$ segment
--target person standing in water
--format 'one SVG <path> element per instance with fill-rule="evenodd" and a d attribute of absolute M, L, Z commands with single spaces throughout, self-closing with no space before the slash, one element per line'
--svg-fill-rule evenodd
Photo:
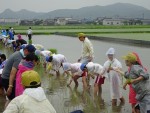
<path fill-rule="evenodd" d="M 104 74 L 107 74 L 104 76 L 108 76 L 108 77 L 110 84 L 110 91 L 112 102 L 112 106 L 117 106 L 117 99 L 120 99 L 121 103 L 124 103 L 125 102 L 124 98 L 122 94 L 121 87 L 121 75 L 120 73 L 115 71 L 115 69 L 122 69 L 122 65 L 121 64 L 115 57 L 115 49 L 113 48 L 109 48 L 107 52 L 106 53 L 106 54 L 108 58 L 108 59 L 104 64 L 103 69 L 104 69 L 102 74 L 106 73 Z"/>
<path fill-rule="evenodd" d="M 32 44 L 32 35 L 33 35 L 31 27 L 30 26 L 28 30 L 27 30 L 28 42 L 30 44 Z"/>
<path fill-rule="evenodd" d="M 80 33 L 79 32 L 78 37 L 81 42 L 83 42 L 82 47 L 82 54 L 80 58 L 79 57 L 78 62 L 80 62 L 86 64 L 89 62 L 93 61 L 94 55 L 94 51 L 93 46 L 91 42 L 86 36 L 84 33 Z"/>

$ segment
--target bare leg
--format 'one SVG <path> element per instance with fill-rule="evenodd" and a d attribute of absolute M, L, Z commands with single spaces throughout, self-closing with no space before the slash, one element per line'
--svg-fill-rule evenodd
<path fill-rule="evenodd" d="M 95 83 L 94 86 L 94 98 L 95 100 L 98 96 L 99 89 L 98 84 Z"/>
<path fill-rule="evenodd" d="M 117 106 L 117 99 L 112 99 L 112 106 Z"/>
<path fill-rule="evenodd" d="M 84 76 L 82 77 L 83 89 L 86 90 L 88 89 L 88 86 L 86 80 L 86 76 Z"/>
<path fill-rule="evenodd" d="M 60 76 L 60 72 L 58 71 L 56 71 L 57 78 L 58 77 Z"/>
<path fill-rule="evenodd" d="M 125 100 L 123 96 L 120 98 L 121 104 L 124 104 L 125 102 Z"/>
<path fill-rule="evenodd" d="M 75 75 L 73 78 L 75 85 L 75 87 L 78 87 L 78 81 L 77 81 L 79 77 L 78 75 Z"/>

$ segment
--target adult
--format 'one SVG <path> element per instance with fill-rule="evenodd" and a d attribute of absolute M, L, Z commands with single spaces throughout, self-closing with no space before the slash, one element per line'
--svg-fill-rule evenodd
<path fill-rule="evenodd" d="M 81 42 L 83 42 L 82 47 L 82 54 L 80 58 L 79 57 L 78 62 L 85 63 L 86 64 L 91 61 L 92 61 L 94 57 L 94 53 L 93 46 L 91 42 L 86 36 L 84 33 L 80 33 L 79 32 L 78 37 Z"/>
<path fill-rule="evenodd" d="M 128 53 L 127 55 L 122 58 L 125 60 L 126 67 L 127 65 L 129 69 L 128 71 L 124 73 L 122 71 L 122 74 L 126 77 L 124 78 L 128 79 L 128 84 L 131 84 L 134 91 L 135 91 L 136 95 L 136 99 L 137 99 L 140 110 L 140 113 L 149 113 L 150 111 L 150 86 L 149 75 L 148 73 L 138 60 L 138 58 L 136 54 L 134 53 Z"/>
<path fill-rule="evenodd" d="M 21 77 L 22 73 L 28 70 L 33 70 L 34 66 L 36 65 L 38 61 L 38 57 L 33 53 L 30 53 L 32 54 L 28 54 L 25 58 L 23 58 L 19 64 L 18 69 L 16 76 L 16 84 L 15 95 L 18 96 L 22 94 L 24 90 L 24 89 L 21 83 Z"/>
<path fill-rule="evenodd" d="M 32 30 L 30 26 L 29 29 L 28 28 L 27 33 L 29 44 L 32 44 Z"/>
<path fill-rule="evenodd" d="M 6 63 L 2 73 L 2 85 L 4 88 L 6 92 L 7 98 L 8 96 L 8 101 L 6 103 L 6 107 L 7 105 L 15 96 L 15 79 L 18 68 L 19 62 L 20 64 L 21 59 L 28 55 L 30 53 L 36 52 L 35 51 L 35 47 L 32 45 L 28 45 L 23 49 L 22 49 L 19 51 L 17 51 L 10 56 Z"/>
<path fill-rule="evenodd" d="M 41 86 L 41 82 L 40 77 L 38 73 L 32 70 L 31 70 L 23 73 L 21 78 L 22 84 L 25 88 L 25 90 L 23 94 L 13 99 L 3 113 L 56 113 L 55 109 L 54 108 L 49 101 L 46 96 L 42 87 Z"/>

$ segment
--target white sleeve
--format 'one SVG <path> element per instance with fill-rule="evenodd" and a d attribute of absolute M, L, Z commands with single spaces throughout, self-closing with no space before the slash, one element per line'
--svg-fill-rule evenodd
<path fill-rule="evenodd" d="M 116 65 L 112 67 L 114 70 L 118 68 L 122 69 L 122 65 L 117 59 L 116 64 Z"/>
<path fill-rule="evenodd" d="M 90 57 L 93 57 L 94 53 L 92 44 L 89 42 L 87 42 L 86 45 L 88 48 L 90 55 Z"/>
<path fill-rule="evenodd" d="M 7 107 L 3 113 L 19 113 L 20 105 L 20 101 L 16 98 L 12 100 Z"/>

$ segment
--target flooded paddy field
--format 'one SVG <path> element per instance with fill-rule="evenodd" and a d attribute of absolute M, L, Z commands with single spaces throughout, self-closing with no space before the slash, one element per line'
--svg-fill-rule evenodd
<path fill-rule="evenodd" d="M 56 76 L 52 76 L 47 73 L 42 69 L 44 68 L 40 65 L 35 68 L 40 74 L 42 79 L 42 87 L 43 87 L 48 98 L 58 113 L 69 113 L 72 111 L 80 109 L 84 111 L 86 113 L 131 113 L 131 108 L 129 103 L 128 102 L 128 87 L 127 90 L 122 90 L 123 94 L 125 98 L 125 104 L 123 105 L 119 105 L 118 103 L 118 107 L 112 108 L 111 103 L 109 88 L 109 82 L 106 78 L 104 85 L 102 87 L 103 89 L 102 94 L 103 102 L 98 99 L 95 102 L 93 99 L 93 85 L 91 88 L 90 92 L 87 93 L 83 92 L 82 86 L 82 82 L 81 78 L 79 81 L 79 85 L 78 89 L 74 88 L 74 83 L 69 87 L 66 86 L 68 79 L 67 77 L 62 75 L 58 79 Z M 77 60 L 80 56 L 82 43 L 77 39 L 79 38 L 74 38 L 62 36 L 52 35 L 37 35 L 33 36 L 33 43 L 42 45 L 47 49 L 53 48 L 57 49 L 58 53 L 64 54 L 69 62 L 73 63 L 77 62 Z M 94 48 L 95 56 L 94 62 L 98 63 L 102 65 L 103 65 L 107 58 L 105 54 L 108 49 L 108 48 L 113 47 L 116 49 L 116 58 L 120 60 L 123 66 L 123 71 L 127 70 L 127 66 L 126 68 L 124 61 L 120 58 L 129 52 L 133 51 L 138 53 L 143 63 L 143 65 L 150 69 L 149 60 L 150 54 L 150 49 L 145 47 L 140 47 L 129 45 L 118 44 L 114 43 L 104 42 L 93 40 L 90 41 L 93 43 Z M 8 56 L 13 52 L 7 48 L 1 47 L 0 50 Z M 4 96 L 0 96 L 0 112 L 2 112 L 4 104 L 4 100 L 5 100 Z M 27 37 L 23 35 L 23 38 L 27 39 Z M 92 83 L 94 82 L 93 80 Z"/>

